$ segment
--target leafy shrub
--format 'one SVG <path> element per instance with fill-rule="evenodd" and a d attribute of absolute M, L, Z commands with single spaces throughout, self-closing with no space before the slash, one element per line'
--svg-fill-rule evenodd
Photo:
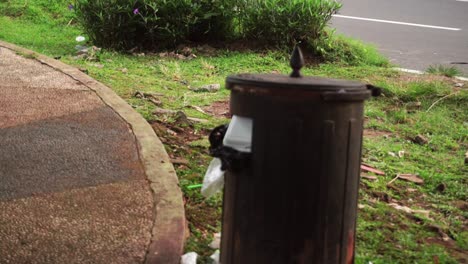
<path fill-rule="evenodd" d="M 195 41 L 211 39 L 223 39 L 228 37 L 231 30 L 232 10 L 225 0 L 216 1 L 208 0 L 77 0 L 76 7 L 79 17 L 88 35 L 95 44 L 105 48 L 120 49 L 130 49 L 136 47 L 151 49 L 166 47 L 189 41 Z"/>
<path fill-rule="evenodd" d="M 334 0 L 237 0 L 237 4 L 239 15 L 239 23 L 241 34 L 244 38 L 258 40 L 264 43 L 269 43 L 278 46 L 290 45 L 299 42 L 308 42 L 320 38 L 324 32 L 326 26 L 333 14 L 337 12 L 342 5 Z"/>
<path fill-rule="evenodd" d="M 150 49 L 170 46 L 189 41 L 225 40 L 235 35 L 241 39 L 256 40 L 265 44 L 279 46 L 291 45 L 301 41 L 310 41 L 321 37 L 328 22 L 341 5 L 334 0 L 77 0 L 76 8 L 79 16 L 90 38 L 99 46 L 117 49 L 129 49 L 137 46 Z"/>
<path fill-rule="evenodd" d="M 78 16 L 91 40 L 100 47 L 124 50 L 128 50 L 136 47 L 152 50 L 162 48 L 174 47 L 182 43 L 216 41 L 235 38 L 264 46 L 290 47 L 299 42 L 303 42 L 303 46 L 307 47 L 324 60 L 354 65 L 365 64 L 383 66 L 389 62 L 379 54 L 375 48 L 364 45 L 360 42 L 334 35 L 333 31 L 326 29 L 328 22 L 342 5 L 335 0 L 76 0 L 76 9 Z"/>

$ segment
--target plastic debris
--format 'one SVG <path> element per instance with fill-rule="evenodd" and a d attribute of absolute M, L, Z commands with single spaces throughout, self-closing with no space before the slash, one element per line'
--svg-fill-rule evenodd
<path fill-rule="evenodd" d="M 424 184 L 424 180 L 420 177 L 418 175 L 412 174 L 400 174 L 399 173 L 398 178 L 403 180 L 412 182 L 418 184 Z"/>
<path fill-rule="evenodd" d="M 221 251 L 217 250 L 209 257 L 213 260 L 213 264 L 219 264 L 220 252 Z"/>
<path fill-rule="evenodd" d="M 253 121 L 251 118 L 240 117 L 234 115 L 224 136 L 222 145 L 243 153 L 251 153 Z M 208 198 L 223 188 L 224 184 L 224 173 L 221 159 L 215 157 L 211 162 L 205 175 L 203 182 L 203 186 L 201 190 L 202 195 Z"/>
<path fill-rule="evenodd" d="M 253 119 L 244 117 L 241 117 L 234 115 L 230 123 L 225 136 L 223 140 L 223 145 L 230 147 L 238 151 L 250 153 L 251 151 L 252 139 L 253 123 Z"/>
<path fill-rule="evenodd" d="M 220 248 L 221 240 L 221 233 L 215 233 L 214 236 L 213 240 L 209 245 L 210 247 L 214 249 L 218 249 Z"/>
<path fill-rule="evenodd" d="M 190 252 L 185 254 L 181 257 L 181 261 L 180 264 L 196 264 L 197 262 L 197 253 L 193 252 Z"/>
<path fill-rule="evenodd" d="M 85 37 L 81 36 L 77 36 L 75 40 L 78 42 L 82 42 L 85 41 Z"/>
<path fill-rule="evenodd" d="M 203 184 L 194 184 L 196 185 L 191 185 L 187 186 L 187 189 L 192 189 L 199 188 L 203 186 Z"/>
<path fill-rule="evenodd" d="M 209 167 L 208 168 L 203 181 L 203 185 L 201 191 L 202 195 L 206 197 L 206 198 L 210 197 L 223 188 L 224 184 L 224 174 L 225 172 L 221 170 L 221 165 L 222 167 L 221 160 L 218 158 L 214 158 L 210 163 Z"/>
<path fill-rule="evenodd" d="M 402 158 L 405 156 L 405 151 L 401 150 L 403 151 L 398 151 L 398 155 L 401 159 Z"/>

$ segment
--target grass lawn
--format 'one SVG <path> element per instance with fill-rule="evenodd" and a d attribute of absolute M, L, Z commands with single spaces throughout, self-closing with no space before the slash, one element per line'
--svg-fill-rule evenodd
<path fill-rule="evenodd" d="M 464 156 L 468 148 L 468 83 L 436 75 L 412 75 L 376 65 L 382 64 L 370 48 L 362 45 L 361 52 L 370 56 L 359 65 L 327 64 L 309 66 L 303 70 L 303 74 L 358 80 L 383 87 L 383 96 L 366 102 L 363 162 L 385 172 L 385 176 L 362 178 L 360 191 L 356 250 L 358 263 L 459 263 L 468 260 L 468 231 L 467 227 L 468 209 L 468 165 L 464 163 Z M 188 186 L 201 183 L 209 161 L 207 135 L 214 126 L 228 122 L 228 105 L 229 91 L 224 88 L 224 80 L 227 75 L 243 72 L 256 73 L 289 73 L 288 54 L 278 51 L 253 52 L 211 48 L 204 46 L 185 49 L 186 55 L 194 54 L 193 59 L 180 59 L 168 52 L 157 54 L 124 54 L 107 51 L 100 51 L 87 58 L 75 58 L 75 38 L 82 32 L 74 23 L 66 2 L 60 1 L 49 7 L 46 1 L 0 1 L 0 39 L 58 58 L 67 63 L 87 71 L 89 75 L 110 87 L 130 104 L 152 124 L 172 158 L 179 161 L 175 164 L 186 202 L 186 211 L 191 233 L 186 245 L 186 251 L 196 251 L 205 262 L 214 250 L 208 246 L 216 232 L 220 232 L 221 210 L 221 194 L 207 200 L 200 196 L 199 189 Z M 391 182 L 397 174 L 415 174 L 424 180 L 423 185 L 398 179 Z M 207 84 L 221 84 L 221 89 L 216 92 L 198 92 L 193 90 Z M 161 114 L 158 109 L 180 111 L 199 121 L 189 122 L 179 114 Z M 139 91 L 153 96 L 134 96 Z M 46 15 L 34 19 L 36 12 Z"/>

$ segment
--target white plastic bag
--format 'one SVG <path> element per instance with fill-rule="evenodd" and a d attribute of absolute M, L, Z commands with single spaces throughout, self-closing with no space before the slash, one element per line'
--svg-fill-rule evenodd
<path fill-rule="evenodd" d="M 221 170 L 221 165 L 222 167 L 221 160 L 218 158 L 214 158 L 211 162 L 208 168 L 204 178 L 203 183 L 201 190 L 202 195 L 206 197 L 207 198 L 213 195 L 222 189 L 224 185 L 224 171 Z"/>
<path fill-rule="evenodd" d="M 221 251 L 217 250 L 209 257 L 214 261 L 211 263 L 215 264 L 219 264 L 220 262 L 219 263 L 220 259 L 219 261 L 220 256 L 220 252 Z"/>
<path fill-rule="evenodd" d="M 184 254 L 181 258 L 181 260 L 180 264 L 196 264 L 197 256 L 198 256 L 197 253 L 193 252 L 191 252 Z"/>

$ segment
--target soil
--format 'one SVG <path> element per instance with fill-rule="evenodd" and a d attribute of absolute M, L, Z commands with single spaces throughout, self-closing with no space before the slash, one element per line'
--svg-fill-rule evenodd
<path fill-rule="evenodd" d="M 208 135 L 208 131 L 198 131 L 194 129 L 190 126 L 180 126 L 176 124 L 166 123 L 159 121 L 155 121 L 151 123 L 151 124 L 156 133 L 164 145 L 165 145 L 171 159 L 183 159 L 183 156 L 192 154 L 195 151 L 190 148 L 189 143 L 193 141 L 198 140 L 207 135 Z"/>
<path fill-rule="evenodd" d="M 208 113 L 216 117 L 219 117 L 230 118 L 231 116 L 229 109 L 229 101 L 217 101 L 212 104 L 212 105 L 204 107 L 202 107 L 203 110 Z"/>
<path fill-rule="evenodd" d="M 393 134 L 390 132 L 377 130 L 371 129 L 365 129 L 364 132 L 364 137 L 374 138 L 377 137 L 391 136 Z"/>
<path fill-rule="evenodd" d="M 177 174 L 181 180 L 189 180 L 196 176 L 198 182 L 200 175 L 196 170 L 204 166 L 208 155 L 208 150 L 204 148 L 195 148 L 188 145 L 192 142 L 207 136 L 209 132 L 208 130 L 196 131 L 193 127 L 181 124 L 158 121 L 153 121 L 151 125 L 165 146 L 171 159 L 180 160 L 186 160 L 188 164 L 180 164 L 174 163 Z M 221 218 L 221 211 L 209 204 L 206 199 L 197 194 L 186 192 L 184 196 L 186 215 L 191 236 L 196 240 L 202 239 L 198 244 L 208 246 L 209 242 L 212 235 Z M 202 255 L 207 252 L 196 252 Z"/>

